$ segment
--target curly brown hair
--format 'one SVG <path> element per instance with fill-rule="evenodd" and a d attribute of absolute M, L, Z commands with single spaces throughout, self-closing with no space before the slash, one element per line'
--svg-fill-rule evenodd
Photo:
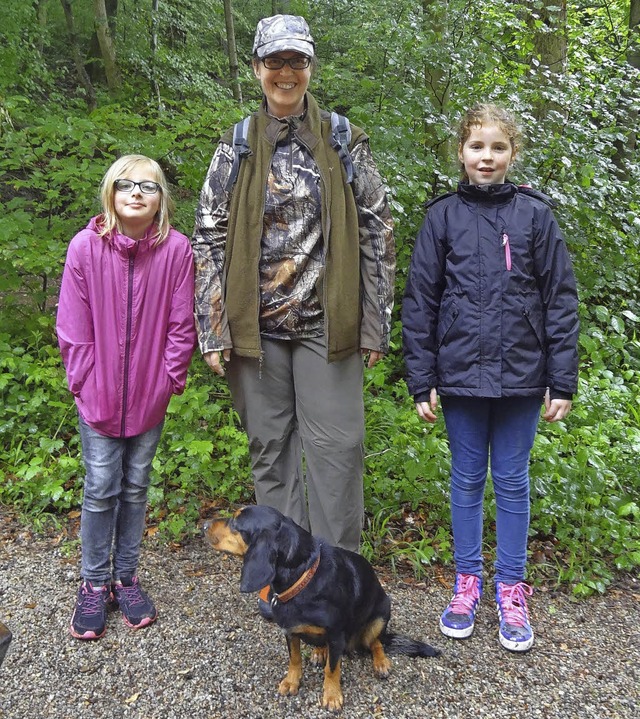
<path fill-rule="evenodd" d="M 496 105 L 488 103 L 478 103 L 466 111 L 459 124 L 457 134 L 460 150 L 464 145 L 474 128 L 489 125 L 497 125 L 509 140 L 514 157 L 521 146 L 521 135 L 514 115 L 509 111 Z M 464 165 L 462 169 L 464 174 Z"/>
<path fill-rule="evenodd" d="M 521 138 L 520 132 L 515 118 L 513 114 L 505 109 L 493 104 L 485 104 L 479 103 L 467 110 L 460 122 L 458 130 L 458 139 L 461 146 L 465 143 L 474 127 L 490 124 L 498 125 L 500 128 L 509 139 L 514 152 L 518 149 Z"/>

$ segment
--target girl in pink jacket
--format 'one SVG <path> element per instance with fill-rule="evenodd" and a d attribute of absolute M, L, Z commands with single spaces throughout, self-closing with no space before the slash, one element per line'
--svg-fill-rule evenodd
<path fill-rule="evenodd" d="M 151 466 L 161 434 L 165 413 L 172 394 L 182 394 L 196 338 L 193 310 L 194 276 L 192 252 L 189 240 L 169 225 L 170 198 L 164 173 L 156 162 L 142 155 L 128 155 L 117 160 L 107 171 L 101 185 L 102 214 L 94 218 L 70 242 L 62 280 L 56 330 L 70 388 L 77 404 L 83 457 L 86 472 L 81 518 L 82 580 L 69 630 L 78 639 L 98 639 L 105 634 L 107 604 L 118 602 L 126 624 L 135 629 L 152 623 L 157 615 L 154 604 L 138 583 L 137 570 L 144 527 Z"/>

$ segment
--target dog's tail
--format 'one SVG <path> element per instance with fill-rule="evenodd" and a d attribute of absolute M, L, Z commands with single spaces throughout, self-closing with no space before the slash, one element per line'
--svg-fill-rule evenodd
<path fill-rule="evenodd" d="M 384 632 L 379 638 L 388 655 L 403 655 L 413 657 L 435 657 L 440 656 L 441 652 L 434 647 L 421 641 L 412 639 L 408 637 L 388 632 Z"/>

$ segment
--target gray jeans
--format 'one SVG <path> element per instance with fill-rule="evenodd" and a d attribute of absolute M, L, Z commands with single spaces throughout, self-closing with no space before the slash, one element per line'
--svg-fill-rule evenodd
<path fill-rule="evenodd" d="M 97 433 L 80 416 L 79 423 L 84 465 L 86 471 L 81 518 L 82 577 L 95 585 L 101 585 L 123 576 L 136 574 L 144 529 L 148 489 L 153 458 L 161 436 L 163 422 L 145 433 L 130 438 L 112 438 Z"/>
<path fill-rule="evenodd" d="M 363 488 L 364 442 L 363 361 L 359 353 L 335 363 L 327 363 L 324 338 L 287 341 L 262 338 L 263 360 L 261 369 L 258 360 L 233 355 L 227 366 L 227 375 L 235 406 L 248 436 L 257 503 L 274 507 L 314 534 L 338 546 L 358 552 L 364 513 Z"/>

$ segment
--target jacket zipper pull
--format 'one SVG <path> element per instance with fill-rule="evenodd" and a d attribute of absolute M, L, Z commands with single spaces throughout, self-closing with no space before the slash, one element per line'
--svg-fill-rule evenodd
<path fill-rule="evenodd" d="M 512 267 L 511 254 L 509 241 L 509 237 L 507 233 L 503 231 L 501 238 L 505 253 L 505 257 L 506 267 L 507 271 L 511 271 Z"/>

